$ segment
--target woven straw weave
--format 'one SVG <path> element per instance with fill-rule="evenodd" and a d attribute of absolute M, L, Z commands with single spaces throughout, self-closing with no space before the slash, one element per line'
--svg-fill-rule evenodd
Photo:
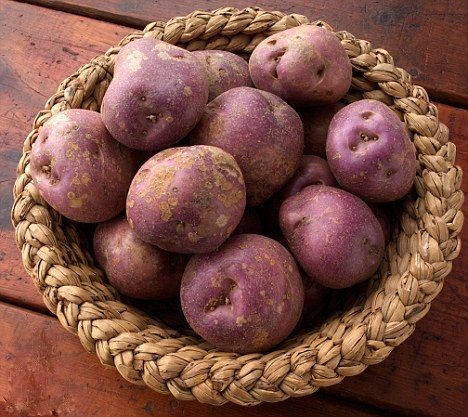
<path fill-rule="evenodd" d="M 187 16 L 149 24 L 144 30 L 132 34 L 63 81 L 34 121 L 34 128 L 25 141 L 14 188 L 15 202 L 11 213 L 25 268 L 42 294 L 44 302 L 68 331 L 77 334 L 84 347 L 98 356 L 103 365 L 116 368 L 124 378 L 135 384 L 144 384 L 161 393 L 170 393 L 179 399 L 221 404 L 230 401 L 243 405 L 254 405 L 264 401 L 281 401 L 290 397 L 311 394 L 319 388 L 339 383 L 344 377 L 360 374 L 369 365 L 381 362 L 414 331 L 415 325 L 429 310 L 431 301 L 437 296 L 460 250 L 459 234 L 463 225 L 461 180 L 462 172 L 455 164 L 456 146 L 449 141 L 448 128 L 439 122 L 437 108 L 430 103 L 424 88 L 412 85 L 410 74 L 394 65 L 392 57 L 383 49 L 374 49 L 368 41 L 357 39 L 346 31 L 336 33 L 346 50 L 353 65 L 353 83 L 347 99 L 374 98 L 390 105 L 405 122 L 417 151 L 419 164 L 414 190 L 401 204 L 401 213 L 395 220 L 392 240 L 387 248 L 385 258 L 377 274 L 362 289 L 354 304 L 322 322 L 317 330 L 295 334 L 277 350 L 264 354 L 239 355 L 217 351 L 202 340 L 183 334 L 121 302 L 116 291 L 105 282 L 102 271 L 96 267 L 78 225 L 63 218 L 47 205 L 32 182 L 29 172 L 30 151 L 40 128 L 51 115 L 69 108 L 84 108 L 98 111 L 104 94 L 112 78 L 114 60 L 122 45 L 142 37 L 154 37 L 192 50 L 203 49 L 223 49 L 239 53 L 250 53 L 265 36 L 308 22 L 307 17 L 251 8 L 240 10 L 225 7 L 212 12 L 196 11 Z M 326 23 L 318 21 L 311 23 L 332 30 Z"/>

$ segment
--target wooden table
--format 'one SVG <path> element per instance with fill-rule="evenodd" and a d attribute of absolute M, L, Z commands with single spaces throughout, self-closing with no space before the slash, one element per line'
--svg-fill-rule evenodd
<path fill-rule="evenodd" d="M 9 220 L 16 165 L 21 155 L 22 144 L 36 114 L 61 81 L 93 57 L 102 53 L 135 28 L 141 28 L 150 20 L 164 20 L 202 8 L 215 8 L 228 5 L 241 8 L 251 5 L 249 1 L 239 0 L 152 1 L 122 0 L 99 1 L 95 0 L 60 1 L 35 0 L 28 3 L 0 0 L 0 363 L 0 416 L 74 416 L 79 417 L 104 416 L 211 416 L 270 415 L 365 416 L 390 415 L 461 416 L 467 405 L 467 297 L 468 251 L 464 250 L 456 261 L 443 290 L 410 339 L 392 353 L 382 364 L 371 367 L 361 375 L 307 397 L 274 404 L 263 404 L 252 409 L 229 405 L 218 408 L 192 402 L 184 403 L 126 382 L 114 371 L 101 367 L 96 357 L 85 353 L 77 338 L 67 333 L 47 310 L 22 265 L 21 255 L 14 243 L 14 232 Z M 311 20 L 324 19 L 337 30 L 344 29 L 390 51 L 398 65 L 408 70 L 416 82 L 427 88 L 431 97 L 439 106 L 441 120 L 450 128 L 452 139 L 457 146 L 459 164 L 468 173 L 468 89 L 466 48 L 468 12 L 466 0 L 407 1 L 403 0 L 343 2 L 338 0 L 310 2 L 306 0 L 261 0 L 256 5 L 263 8 L 307 15 Z M 468 233 L 466 227 L 462 233 L 463 244 L 468 244 Z M 468 191 L 466 181 L 462 187 Z"/>

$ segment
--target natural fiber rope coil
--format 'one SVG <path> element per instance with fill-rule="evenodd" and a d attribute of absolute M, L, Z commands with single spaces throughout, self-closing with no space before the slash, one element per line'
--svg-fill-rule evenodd
<path fill-rule="evenodd" d="M 61 83 L 58 89 L 35 119 L 33 129 L 25 140 L 14 189 L 15 202 L 12 211 L 12 219 L 25 268 L 42 294 L 44 302 L 67 330 L 78 335 L 83 346 L 90 352 L 95 352 L 105 366 L 116 367 L 123 377 L 136 384 L 144 384 L 161 393 L 171 393 L 179 399 L 221 404 L 230 401 L 243 405 L 253 405 L 263 401 L 280 401 L 292 396 L 303 396 L 314 392 L 320 387 L 336 384 L 345 377 L 359 374 L 368 366 L 382 361 L 414 331 L 415 325 L 429 310 L 431 301 L 437 296 L 460 250 L 459 234 L 463 225 L 461 180 L 462 172 L 455 164 L 456 147 L 449 140 L 447 127 L 439 122 L 437 108 L 431 103 L 424 89 L 412 84 L 410 74 L 394 65 L 392 57 L 383 49 L 373 49 L 368 41 L 357 39 L 346 31 L 336 33 L 346 50 L 353 66 L 353 80 L 348 99 L 373 98 L 386 103 L 404 120 L 417 150 L 419 165 L 413 193 L 405 199 L 382 265 L 353 306 L 328 319 L 317 331 L 296 335 L 277 350 L 266 354 L 237 355 L 214 350 L 202 340 L 187 336 L 119 301 L 118 293 L 103 280 L 103 273 L 95 266 L 76 225 L 61 216 L 47 205 L 32 182 L 29 173 L 30 151 L 40 128 L 52 114 L 71 108 L 84 108 L 98 111 L 104 94 L 112 78 L 114 58 L 122 45 L 142 37 L 157 38 L 190 49 L 223 49 L 238 53 L 250 53 L 265 36 L 308 22 L 307 17 L 249 8 L 242 10 L 223 8 L 212 12 L 196 11 L 187 16 L 150 24 L 143 30 L 129 35 L 103 55 L 95 58 Z M 332 30 L 325 22 L 317 21 L 312 23 Z"/>

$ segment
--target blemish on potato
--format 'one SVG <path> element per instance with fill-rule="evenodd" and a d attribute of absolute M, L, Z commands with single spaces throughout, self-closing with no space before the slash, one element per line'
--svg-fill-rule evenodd
<path fill-rule="evenodd" d="M 332 159 L 337 160 L 335 159 L 340 159 L 342 157 L 341 153 L 337 152 L 332 156 Z"/>
<path fill-rule="evenodd" d="M 69 142 L 69 144 L 68 148 L 66 152 L 66 157 L 69 159 L 73 159 L 74 157 L 74 153 L 77 149 L 78 151 L 78 144 L 75 142 Z"/>
<path fill-rule="evenodd" d="M 170 220 L 172 216 L 172 211 L 170 205 L 169 206 L 168 202 L 160 202 L 159 204 L 159 208 L 161 212 L 161 213 L 160 217 L 162 221 L 166 222 Z"/>
<path fill-rule="evenodd" d="M 70 201 L 70 207 L 75 208 L 81 208 L 83 204 L 83 202 L 82 198 L 77 197 L 74 192 L 68 192 L 67 195 L 67 197 Z M 87 195 L 83 195 L 83 198 L 87 197 L 85 196 Z"/>
<path fill-rule="evenodd" d="M 247 321 L 243 315 L 236 317 L 236 324 L 238 327 L 242 327 L 243 325 L 247 323 Z"/>
<path fill-rule="evenodd" d="M 128 68 L 130 72 L 135 72 L 142 68 L 141 67 L 142 61 L 147 60 L 148 58 L 142 51 L 133 50 L 127 57 Z"/>
<path fill-rule="evenodd" d="M 220 228 L 224 227 L 227 223 L 229 219 L 226 215 L 223 214 L 219 216 L 216 221 L 217 226 Z"/>
<path fill-rule="evenodd" d="M 252 346 L 255 348 L 259 348 L 263 346 L 268 342 L 269 338 L 269 334 L 267 331 L 263 330 L 259 330 L 256 334 L 254 338 L 252 340 Z"/>
<path fill-rule="evenodd" d="M 260 293 L 261 297 L 265 297 L 266 295 L 266 291 L 265 290 L 261 290 Z"/>
<path fill-rule="evenodd" d="M 197 233 L 193 232 L 189 232 L 187 236 L 190 242 L 195 243 L 197 243 L 200 239 L 200 238 Z"/>
<path fill-rule="evenodd" d="M 135 204 L 135 201 L 132 199 L 128 201 L 127 205 L 129 208 L 133 208 Z"/>
<path fill-rule="evenodd" d="M 165 119 L 167 123 L 172 123 L 174 120 L 175 119 L 171 116 L 167 116 Z"/>
<path fill-rule="evenodd" d="M 178 202 L 178 198 L 176 197 L 169 197 L 167 201 L 170 207 L 173 208 L 177 206 Z"/>
<path fill-rule="evenodd" d="M 192 90 L 190 86 L 185 86 L 183 89 L 183 94 L 187 97 L 193 94 Z"/>

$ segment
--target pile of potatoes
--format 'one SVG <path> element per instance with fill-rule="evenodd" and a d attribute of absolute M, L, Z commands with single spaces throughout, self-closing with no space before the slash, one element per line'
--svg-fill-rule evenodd
<path fill-rule="evenodd" d="M 185 318 L 195 332 L 220 349 L 242 353 L 266 351 L 284 340 L 294 329 L 301 317 L 310 315 L 326 302 L 329 289 L 346 288 L 370 278 L 378 268 L 391 232 L 385 204 L 399 199 L 411 190 L 416 170 L 415 152 L 404 125 L 390 108 L 375 100 L 360 100 L 347 105 L 341 101 L 351 87 L 352 69 L 347 54 L 336 36 L 323 28 L 305 25 L 268 37 L 255 48 L 248 62 L 233 53 L 218 51 L 190 52 L 158 40 L 143 37 L 123 47 L 116 58 L 113 79 L 105 93 L 100 113 L 76 108 L 53 115 L 42 127 L 31 151 L 30 173 L 43 198 L 57 211 L 73 221 L 97 224 L 94 234 L 94 255 L 112 285 L 127 298 L 155 300 L 179 297 Z"/>

